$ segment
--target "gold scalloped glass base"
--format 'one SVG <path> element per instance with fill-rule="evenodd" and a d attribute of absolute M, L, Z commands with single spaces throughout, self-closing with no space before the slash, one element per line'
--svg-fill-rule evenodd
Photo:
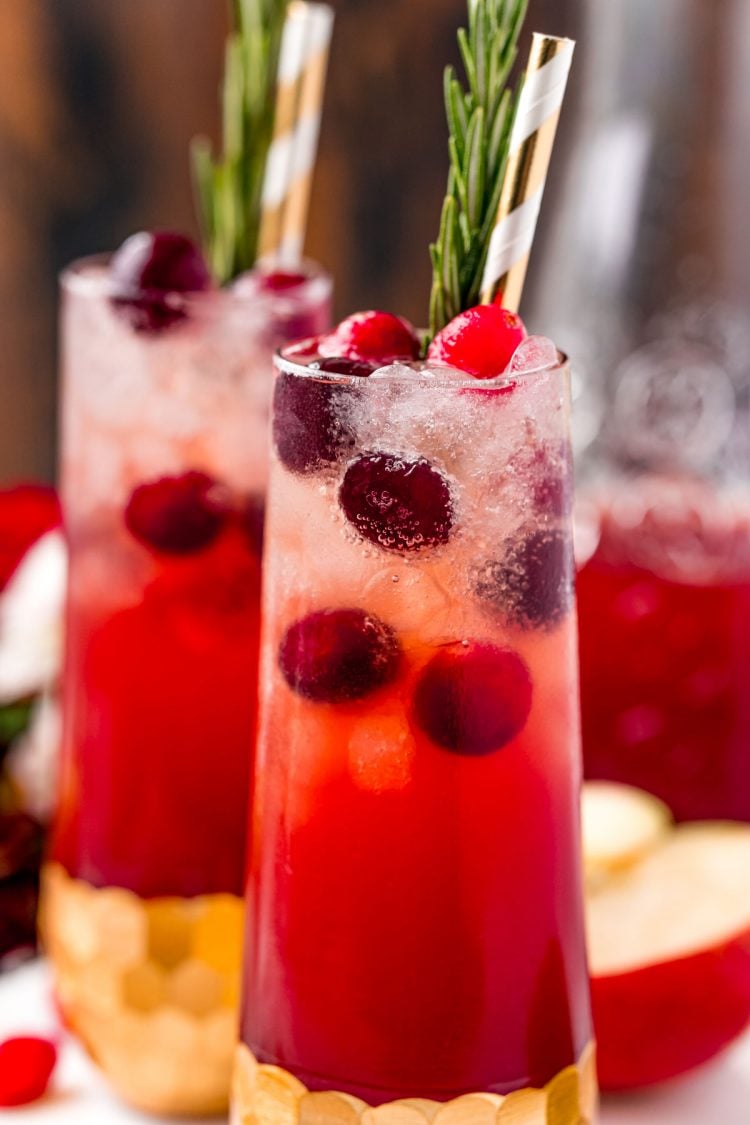
<path fill-rule="evenodd" d="M 245 1044 L 237 1047 L 232 1086 L 232 1125 L 592 1125 L 596 1118 L 597 1092 L 594 1044 L 588 1044 L 577 1065 L 566 1067 L 542 1089 L 525 1088 L 503 1096 L 487 1093 L 467 1094 L 447 1102 L 418 1098 L 404 1099 L 372 1107 L 357 1097 L 337 1091 L 311 1092 L 293 1075 L 278 1066 L 259 1064 Z"/>
<path fill-rule="evenodd" d="M 235 1044 L 244 907 L 240 898 L 230 895 L 145 900 L 119 887 L 98 889 L 71 877 L 56 863 L 44 869 L 41 917 L 41 935 L 54 968 L 57 996 L 66 1019 L 120 1096 L 140 1109 L 159 1114 L 211 1114 L 226 1111 Z"/>

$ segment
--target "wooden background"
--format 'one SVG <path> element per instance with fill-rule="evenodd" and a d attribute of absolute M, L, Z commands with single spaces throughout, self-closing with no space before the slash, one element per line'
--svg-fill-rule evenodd
<path fill-rule="evenodd" d="M 113 247 L 137 228 L 159 226 L 195 231 L 187 155 L 189 138 L 196 133 L 215 134 L 226 7 L 222 0 L 0 0 L 0 475 L 0 484 L 31 476 L 54 477 L 56 390 L 55 372 L 56 276 L 61 267 L 76 256 Z M 435 235 L 447 168 L 441 77 L 444 63 L 456 60 L 455 30 L 465 17 L 465 0 L 333 0 L 337 22 L 307 250 L 335 273 L 339 314 L 372 305 L 396 310 L 425 322 L 429 284 L 428 242 Z M 584 0 L 532 0 L 529 24 L 557 34 L 579 34 Z M 566 158 L 564 136 L 556 161 L 559 168 Z"/>

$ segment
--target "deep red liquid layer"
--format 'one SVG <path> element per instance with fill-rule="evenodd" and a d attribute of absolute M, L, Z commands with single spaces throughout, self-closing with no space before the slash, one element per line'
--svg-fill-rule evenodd
<path fill-rule="evenodd" d="M 647 789 L 667 802 L 680 820 L 727 818 L 750 821 L 750 579 L 702 584 L 676 581 L 622 559 L 611 561 L 604 545 L 582 569 L 578 578 L 583 736 L 585 770 L 587 777 L 624 782 Z"/>
<path fill-rule="evenodd" d="M 72 874 L 96 886 L 117 885 L 143 896 L 243 893 L 247 795 L 255 729 L 260 580 L 260 560 L 242 529 L 230 526 L 214 545 L 187 558 L 163 558 L 157 575 L 142 591 L 142 600 L 113 611 L 78 588 L 78 546 L 74 542 L 64 684 L 63 780 L 52 854 Z"/>
<path fill-rule="evenodd" d="M 369 791 L 353 778 L 346 748 L 369 703 L 323 708 L 316 719 L 313 704 L 289 705 L 289 695 L 280 688 L 271 704 L 269 754 L 261 772 L 248 901 L 257 942 L 247 950 L 242 1037 L 259 1059 L 292 1069 L 310 1088 L 346 1090 L 374 1104 L 409 1095 L 446 1099 L 464 1092 L 541 1085 L 577 1059 L 590 1034 L 578 870 L 577 769 L 569 747 L 576 726 L 571 692 L 544 700 L 523 733 L 493 755 L 471 758 L 443 750 L 414 729 L 405 785 L 392 784 L 404 763 L 374 760 L 373 769 L 394 770 L 382 791 Z M 400 681 L 381 692 L 387 742 L 408 726 L 399 711 L 410 692 L 408 666 Z"/>

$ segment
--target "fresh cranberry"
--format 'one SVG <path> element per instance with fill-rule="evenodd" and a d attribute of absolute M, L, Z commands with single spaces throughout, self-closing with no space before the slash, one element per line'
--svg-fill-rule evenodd
<path fill-rule="evenodd" d="M 10 1107 L 28 1104 L 42 1097 L 46 1091 L 57 1060 L 57 1050 L 55 1044 L 49 1040 L 33 1036 L 9 1038 L 0 1044 L 0 1107 Z"/>
<path fill-rule="evenodd" d="M 340 609 L 316 612 L 294 623 L 287 631 L 280 645 L 279 664 L 287 684 L 297 693 L 316 702 L 337 703 L 361 699 L 392 680 L 398 671 L 401 652 L 400 645 L 392 629 L 378 618 L 359 609 Z"/>
<path fill-rule="evenodd" d="M 216 539 L 227 518 L 228 512 L 217 499 L 217 483 L 204 472 L 190 471 L 178 477 L 164 477 L 137 487 L 129 498 L 124 517 L 127 528 L 136 539 L 147 547 L 168 554 L 182 555 L 192 553 L 208 546 Z"/>
<path fill-rule="evenodd" d="M 440 650 L 424 668 L 417 683 L 414 696 L 414 716 L 419 727 L 440 747 L 465 755 L 480 756 L 502 749 L 524 729 L 531 707 L 532 683 L 528 667 L 516 652 L 485 643 L 467 643 Z"/>
<path fill-rule="evenodd" d="M 370 362 L 343 357 L 328 357 L 320 360 L 317 366 L 320 371 L 327 373 L 333 373 L 364 378 L 368 377 L 376 370 L 378 365 Z"/>
<path fill-rule="evenodd" d="M 573 594 L 573 561 L 571 540 L 559 530 L 535 529 L 516 539 L 508 540 L 505 553 L 501 560 L 490 562 L 482 569 L 475 586 L 478 596 L 500 611 L 507 620 L 522 627 L 553 627 L 561 621 L 571 606 Z"/>
<path fill-rule="evenodd" d="M 319 354 L 324 357 L 340 357 L 373 362 L 377 365 L 383 365 L 398 360 L 417 360 L 422 348 L 416 329 L 406 320 L 389 313 L 376 311 L 367 311 L 354 314 L 343 321 L 332 332 L 322 336 L 319 342 Z"/>
<path fill-rule="evenodd" d="M 59 525 L 61 518 L 59 502 L 54 489 L 50 486 L 38 484 L 22 484 L 11 488 L 0 490 L 0 590 L 4 587 L 27 550 L 46 532 Z"/>
<path fill-rule="evenodd" d="M 346 517 L 360 535 L 386 549 L 402 552 L 431 547 L 448 542 L 453 524 L 453 503 L 450 486 L 445 476 L 424 458 L 413 459 L 385 453 L 367 453 L 358 457 L 348 466 L 339 493 L 339 500 Z"/>
<path fill-rule="evenodd" d="M 297 271 L 274 270 L 270 272 L 260 272 L 258 276 L 261 289 L 272 292 L 285 292 L 305 284 L 308 280 L 306 275 Z"/>
<path fill-rule="evenodd" d="M 274 389 L 272 430 L 275 449 L 281 462 L 291 473 L 304 474 L 314 472 L 334 463 L 354 446 L 355 437 L 348 420 L 348 399 L 352 393 L 330 381 L 280 372 L 277 376 Z"/>
<path fill-rule="evenodd" d="M 261 495 L 253 495 L 247 499 L 240 513 L 242 526 L 254 552 L 261 558 L 263 550 L 265 513 L 265 498 Z"/>
<path fill-rule="evenodd" d="M 211 277 L 202 254 L 192 241 L 183 235 L 165 231 L 136 233 L 126 240 L 112 258 L 110 266 L 114 305 L 128 320 L 135 331 L 156 334 L 185 318 L 186 312 L 179 295 L 204 291 L 211 286 Z"/>
<path fill-rule="evenodd" d="M 433 340 L 428 350 L 428 361 L 452 366 L 478 379 L 491 379 L 504 373 L 518 346 L 526 337 L 526 330 L 519 316 L 511 311 L 492 305 L 486 305 L 466 310 L 453 319 Z"/>

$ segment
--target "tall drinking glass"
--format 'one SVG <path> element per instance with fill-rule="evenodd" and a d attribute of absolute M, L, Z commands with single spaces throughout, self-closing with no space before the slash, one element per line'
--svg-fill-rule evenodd
<path fill-rule="evenodd" d="M 548 239 L 534 256 L 539 278 L 530 318 L 551 327 L 585 378 L 575 412 L 581 451 L 580 495 L 585 526 L 578 583 L 584 760 L 587 775 L 642 786 L 662 798 L 680 820 L 739 819 L 750 822 L 750 336 L 750 227 L 745 218 L 750 190 L 750 148 L 745 141 L 750 101 L 750 2 L 706 4 L 698 0 L 611 0 L 605 5 L 593 1 L 579 6 L 586 24 L 581 39 L 589 59 L 577 72 L 582 92 L 569 122 L 576 140 Z"/>
<path fill-rule="evenodd" d="M 175 296 L 160 324 L 135 301 L 123 304 L 113 292 L 107 262 L 93 259 L 71 267 L 63 277 L 62 494 L 70 557 L 63 705 L 64 745 L 58 816 L 45 877 L 46 897 L 43 927 L 64 1014 L 121 1094 L 144 1109 L 160 1112 L 212 1112 L 225 1106 L 235 1029 L 241 946 L 246 808 L 255 724 L 261 552 L 273 351 L 281 339 L 326 327 L 330 310 L 330 279 L 315 271 L 294 287 L 270 289 L 263 277 L 248 275 L 231 290 Z"/>
<path fill-rule="evenodd" d="M 575 1123 L 594 1120 L 595 1088 L 581 902 L 578 807 L 580 762 L 570 524 L 567 364 L 480 383 L 450 369 L 395 365 L 365 378 L 325 373 L 311 355 L 278 361 L 273 410 L 274 450 L 270 480 L 261 664 L 261 703 L 242 1021 L 233 1092 L 235 1117 L 242 1122 L 414 1122 L 458 1120 Z"/>

